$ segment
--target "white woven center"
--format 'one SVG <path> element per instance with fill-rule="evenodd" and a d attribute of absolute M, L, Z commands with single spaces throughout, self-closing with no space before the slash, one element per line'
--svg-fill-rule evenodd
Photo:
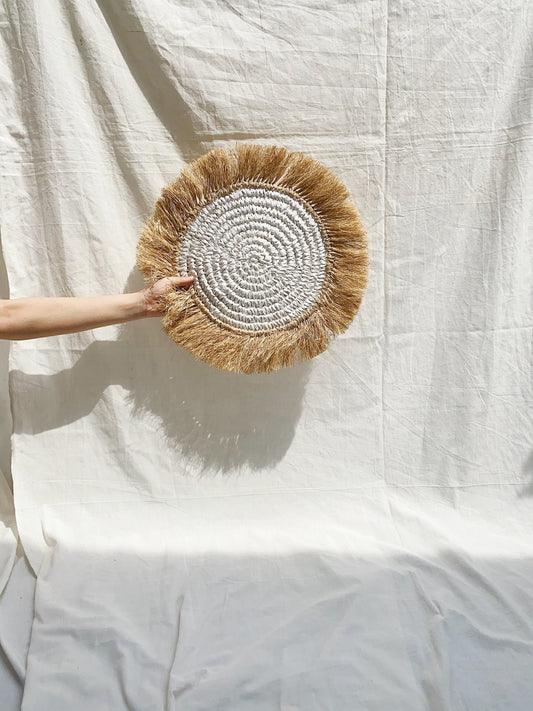
<path fill-rule="evenodd" d="M 312 213 L 298 200 L 279 190 L 268 188 L 243 186 L 213 200 L 202 208 L 185 233 L 180 250 L 178 267 L 181 273 L 195 274 L 195 291 L 208 311 L 222 322 L 239 329 L 258 331 L 286 326 L 309 310 L 319 297 L 326 273 L 326 251 L 319 225 Z"/>

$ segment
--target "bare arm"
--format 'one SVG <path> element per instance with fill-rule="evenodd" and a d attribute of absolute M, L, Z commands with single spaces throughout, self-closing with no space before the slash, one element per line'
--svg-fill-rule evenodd
<path fill-rule="evenodd" d="M 176 287 L 188 287 L 194 279 L 193 275 L 186 277 L 166 277 L 156 282 L 153 286 L 135 293 L 86 297 L 27 297 L 9 300 L 0 300 L 0 339 L 21 340 L 77 332 L 146 317 L 161 315 L 164 307 L 158 302 L 158 298 L 169 289 Z"/>

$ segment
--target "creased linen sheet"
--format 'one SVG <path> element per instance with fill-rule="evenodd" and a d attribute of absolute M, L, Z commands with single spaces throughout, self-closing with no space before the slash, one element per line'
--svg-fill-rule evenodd
<path fill-rule="evenodd" d="M 162 187 L 189 161 L 214 147 L 240 141 L 281 145 L 316 157 L 347 183 L 367 229 L 371 259 L 369 284 L 359 313 L 350 328 L 316 359 L 276 373 L 249 376 L 215 371 L 169 341 L 157 319 L 10 344 L 9 387 L 13 419 L 12 468 L 17 528 L 37 581 L 21 708 L 25 711 L 151 710 L 183 711 L 530 710 L 533 696 L 533 484 L 531 362 L 532 204 L 531 7 L 523 2 L 410 1 L 265 3 L 161 0 L 37 1 L 5 2 L 0 25 L 3 47 L 0 218 L 11 297 L 104 295 L 143 288 L 135 263 L 136 241 Z"/>

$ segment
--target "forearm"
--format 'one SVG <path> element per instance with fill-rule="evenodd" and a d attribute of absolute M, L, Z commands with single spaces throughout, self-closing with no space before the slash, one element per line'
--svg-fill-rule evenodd
<path fill-rule="evenodd" d="M 135 293 L 87 297 L 29 297 L 7 300 L 1 304 L 0 316 L 0 338 L 15 340 L 21 340 L 77 332 L 137 319 L 148 315 L 142 292 Z"/>

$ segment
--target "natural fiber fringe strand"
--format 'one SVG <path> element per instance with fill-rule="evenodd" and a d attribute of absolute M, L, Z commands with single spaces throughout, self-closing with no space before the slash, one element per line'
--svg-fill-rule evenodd
<path fill-rule="evenodd" d="M 309 315 L 281 329 L 253 332 L 227 327 L 212 319 L 199 304 L 194 281 L 191 287 L 169 291 L 162 297 L 165 307 L 163 327 L 170 338 L 202 360 L 220 369 L 247 373 L 270 372 L 316 356 L 327 348 L 332 338 L 347 329 L 357 312 L 367 285 L 369 260 L 366 233 L 355 205 L 350 198 L 346 186 L 330 171 L 315 160 L 299 152 L 292 152 L 282 147 L 250 144 L 238 144 L 229 148 L 217 148 L 202 156 L 184 168 L 178 177 L 166 186 L 156 204 L 155 211 L 146 223 L 137 246 L 137 264 L 149 286 L 162 277 L 177 274 L 177 257 L 182 237 L 203 206 L 212 200 L 217 193 L 237 183 L 258 182 L 293 191 L 311 206 L 319 217 L 327 237 L 327 257 L 326 276 L 321 294 Z"/>

